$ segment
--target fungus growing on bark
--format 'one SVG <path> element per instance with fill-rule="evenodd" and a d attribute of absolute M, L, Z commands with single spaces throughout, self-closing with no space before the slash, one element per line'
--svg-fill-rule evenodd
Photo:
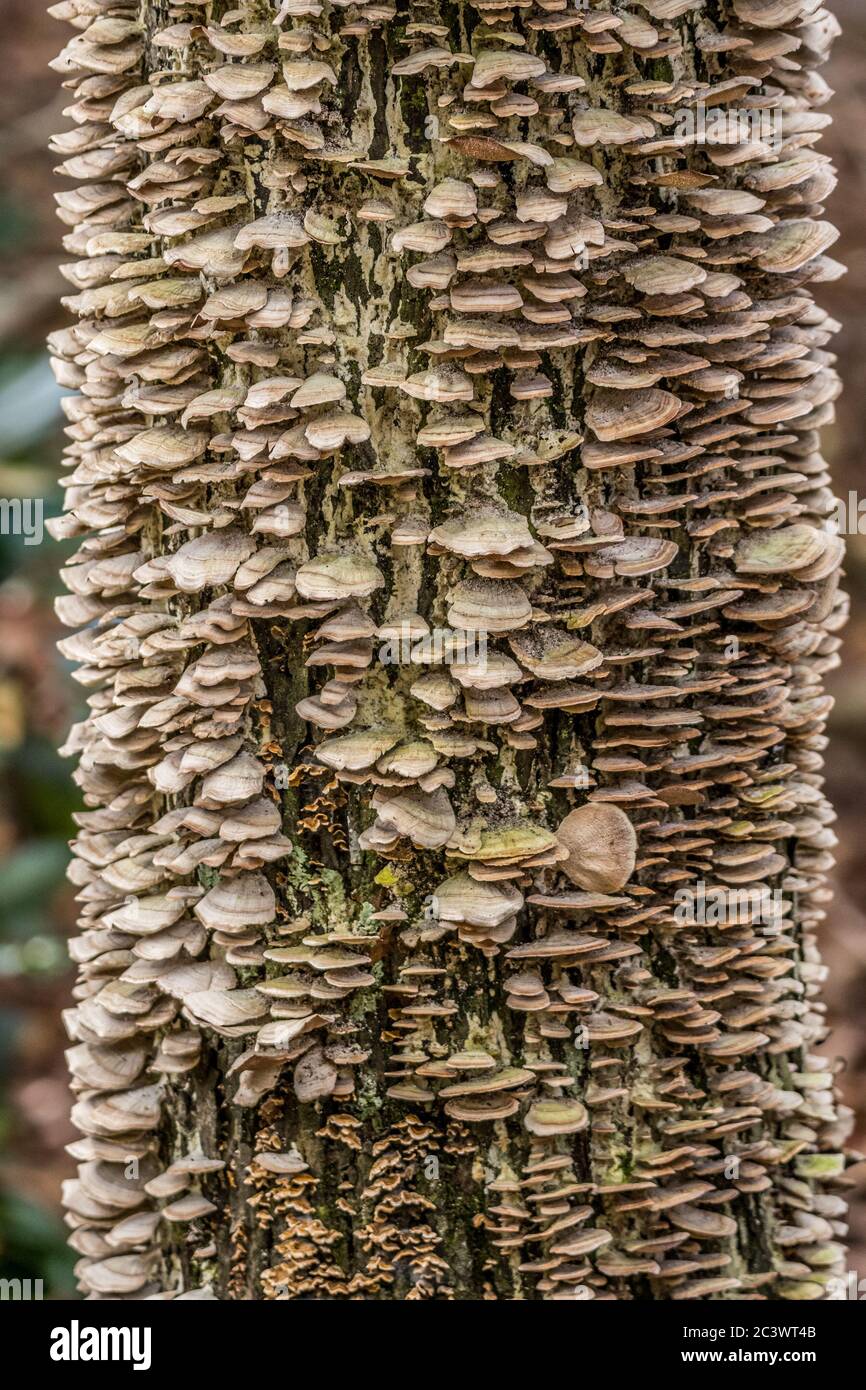
<path fill-rule="evenodd" d="M 820 778 L 827 696 L 845 612 L 832 491 L 819 444 L 839 387 L 827 347 L 835 327 L 809 290 L 840 273 L 823 207 L 835 176 L 818 143 L 828 91 L 819 73 L 836 27 L 817 0 L 628 0 L 611 8 L 470 0 L 446 19 L 430 4 L 240 7 L 213 17 L 202 7 L 61 0 L 51 11 L 76 31 L 59 59 L 73 129 L 53 142 L 73 190 L 58 194 L 75 324 L 51 335 L 52 362 L 67 395 L 66 514 L 53 529 L 76 543 L 58 609 L 89 708 L 68 739 L 82 796 L 70 873 L 80 905 L 75 1001 L 67 1013 L 79 1176 L 65 1191 L 80 1288 L 93 1298 L 604 1299 L 749 1297 L 820 1298 L 843 1265 L 846 1113 L 817 1045 L 825 1033 L 815 932 L 825 910 L 834 833 Z"/>

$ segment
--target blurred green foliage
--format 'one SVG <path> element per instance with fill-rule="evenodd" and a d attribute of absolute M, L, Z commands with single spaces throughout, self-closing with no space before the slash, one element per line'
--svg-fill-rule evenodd
<path fill-rule="evenodd" d="M 74 1297 L 74 1254 L 66 1244 L 64 1229 L 59 1223 L 55 1214 L 11 1191 L 0 1193 L 0 1256 L 4 1278 L 42 1279 L 45 1298 L 64 1299 Z"/>
<path fill-rule="evenodd" d="M 0 1077 L 0 1273 L 5 1278 L 42 1279 L 46 1297 L 73 1297 L 72 1254 L 58 1209 L 59 1183 L 66 1170 L 57 1138 L 57 1100 L 63 1085 L 59 1013 L 68 984 L 67 930 L 71 915 L 71 894 L 64 880 L 77 797 L 69 763 L 57 753 L 79 698 L 54 645 L 56 635 L 52 607 L 64 551 L 45 533 L 41 544 L 26 544 L 21 536 L 0 534 Z M 0 498 L 41 498 L 46 518 L 59 512 L 61 499 L 56 483 L 62 438 L 58 396 L 45 355 L 15 351 L 0 354 Z M 20 237 L 25 230 L 6 208 L 0 215 L 0 248 L 7 236 Z"/>

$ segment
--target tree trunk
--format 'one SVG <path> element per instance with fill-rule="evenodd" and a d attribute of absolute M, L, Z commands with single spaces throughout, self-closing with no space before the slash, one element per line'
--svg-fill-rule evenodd
<path fill-rule="evenodd" d="M 90 711 L 71 737 L 83 799 L 71 876 L 80 889 L 79 981 L 69 1019 L 79 1174 L 66 1195 L 81 1288 L 93 1296 L 258 1299 L 579 1299 L 824 1298 L 842 1268 L 845 1113 L 826 1057 L 815 929 L 825 911 L 833 816 L 822 794 L 823 673 L 836 663 L 841 548 L 818 438 L 837 391 L 827 320 L 806 287 L 838 273 L 821 207 L 834 175 L 815 145 L 828 89 L 818 74 L 835 27 L 818 0 L 634 0 L 633 4 L 305 3 L 62 0 L 51 11 L 78 30 L 55 66 L 70 77 L 72 130 L 55 141 L 76 191 L 58 196 L 78 323 L 51 339 L 60 382 L 70 387 L 66 537 L 81 538 L 60 607 Z"/>

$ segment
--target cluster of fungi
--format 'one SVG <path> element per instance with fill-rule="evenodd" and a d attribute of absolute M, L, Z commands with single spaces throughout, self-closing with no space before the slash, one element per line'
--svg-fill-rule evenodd
<path fill-rule="evenodd" d="M 91 1298 L 593 1299 L 822 1298 L 844 1265 L 847 1113 L 827 1055 L 815 931 L 826 910 L 834 818 L 822 792 L 826 673 L 837 663 L 842 548 L 818 432 L 834 415 L 833 325 L 809 289 L 840 274 L 823 208 L 835 175 L 818 146 L 829 90 L 820 72 L 837 27 L 819 0 L 385 0 L 59 0 L 50 11 L 75 31 L 59 58 L 72 126 L 52 143 L 72 188 L 58 195 L 75 323 L 50 338 L 68 424 L 62 540 L 74 540 L 59 610 L 88 711 L 69 739 L 83 798 L 71 871 L 80 902 L 75 1003 L 68 1016 L 79 1173 L 65 1194 L 80 1287 Z M 713 919 L 680 908 L 712 889 L 738 901 Z"/>

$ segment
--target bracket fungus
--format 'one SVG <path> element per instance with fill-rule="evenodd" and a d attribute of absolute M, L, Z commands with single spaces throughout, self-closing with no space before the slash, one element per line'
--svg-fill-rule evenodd
<path fill-rule="evenodd" d="M 75 541 L 58 607 L 88 710 L 67 741 L 81 795 L 70 875 L 78 894 L 77 983 L 67 1016 L 79 1173 L 64 1193 L 80 1288 L 88 1298 L 629 1300 L 726 1297 L 820 1299 L 842 1269 L 848 1122 L 827 1057 L 816 930 L 826 910 L 834 834 L 820 774 L 831 671 L 846 610 L 821 429 L 834 419 L 833 324 L 810 290 L 840 273 L 823 208 L 836 176 L 819 144 L 828 89 L 820 74 L 837 26 L 819 0 L 617 0 L 616 5 L 462 0 L 446 12 L 428 1 L 218 6 L 61 0 L 50 11 L 73 31 L 58 61 L 71 129 L 53 143 L 71 187 L 57 195 L 75 322 L 49 339 L 67 421 L 61 537 Z"/>

